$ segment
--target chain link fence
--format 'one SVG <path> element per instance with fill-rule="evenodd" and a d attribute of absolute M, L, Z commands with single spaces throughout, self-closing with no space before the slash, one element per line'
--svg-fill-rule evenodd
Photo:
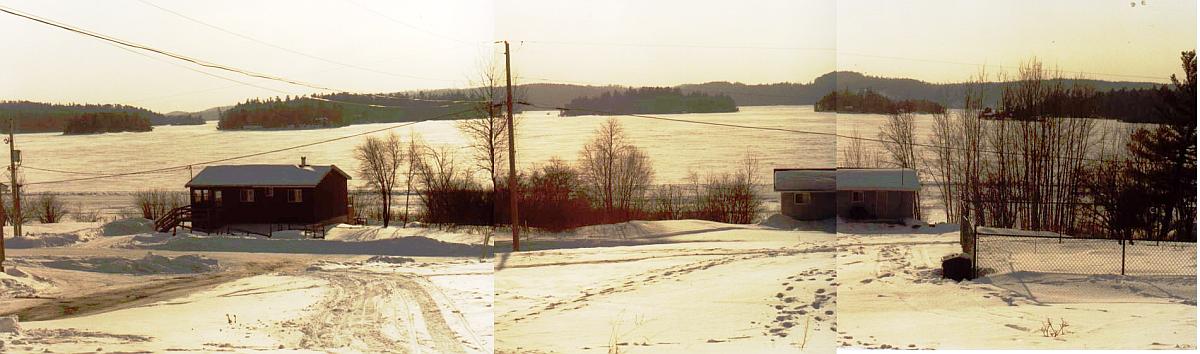
<path fill-rule="evenodd" d="M 1072 237 L 1051 232 L 982 227 L 971 227 L 967 224 L 967 229 L 962 238 L 964 249 L 973 256 L 976 277 L 996 273 L 1021 272 L 1039 272 L 1090 275 L 1118 274 L 1123 275 L 1196 275 L 1196 243 L 1186 242 L 1135 240 Z"/>

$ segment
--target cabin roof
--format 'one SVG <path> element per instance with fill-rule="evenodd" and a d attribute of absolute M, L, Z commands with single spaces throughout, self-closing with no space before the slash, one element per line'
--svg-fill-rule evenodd
<path fill-rule="evenodd" d="M 352 178 L 334 165 L 322 166 L 309 165 L 305 166 L 293 165 L 222 165 L 220 166 L 208 166 L 202 170 L 184 186 L 189 187 L 315 187 L 331 172 L 337 173 L 348 179 Z"/>
<path fill-rule="evenodd" d="M 784 191 L 788 192 L 797 191 L 829 191 L 831 192 L 835 190 L 835 169 L 774 169 L 774 191 Z"/>
<path fill-rule="evenodd" d="M 837 170 L 837 178 L 836 185 L 838 190 L 890 191 L 918 191 L 921 186 L 915 169 L 885 168 L 871 169 L 841 168 Z"/>

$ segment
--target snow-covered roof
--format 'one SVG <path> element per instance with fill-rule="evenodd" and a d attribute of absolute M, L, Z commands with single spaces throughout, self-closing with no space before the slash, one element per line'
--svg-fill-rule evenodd
<path fill-rule="evenodd" d="M 835 191 L 835 170 L 831 169 L 776 169 L 774 172 L 774 191 Z"/>
<path fill-rule="evenodd" d="M 916 171 L 912 169 L 885 168 L 875 169 L 849 169 L 843 168 L 837 170 L 837 190 L 912 191 L 919 191 L 920 184 Z"/>
<path fill-rule="evenodd" d="M 350 176 L 333 165 L 324 166 L 274 165 L 224 165 L 206 167 L 187 183 L 187 187 L 249 186 L 286 187 L 314 187 L 332 171 L 350 179 Z"/>

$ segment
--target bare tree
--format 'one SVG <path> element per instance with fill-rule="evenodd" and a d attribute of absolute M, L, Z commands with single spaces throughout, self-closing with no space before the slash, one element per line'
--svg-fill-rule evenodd
<path fill-rule="evenodd" d="M 906 112 L 890 114 L 879 134 L 879 139 L 885 141 L 884 148 L 888 153 L 891 160 L 891 164 L 900 168 L 916 168 L 916 157 L 914 127 L 914 114 Z"/>
<path fill-rule="evenodd" d="M 414 132 L 410 132 L 409 137 L 409 142 L 405 151 L 405 158 L 407 162 L 405 173 L 405 200 L 404 211 L 402 221 L 407 225 L 410 220 L 410 214 L 411 196 L 414 192 L 413 188 L 422 167 L 423 155 L 427 150 L 427 147 L 420 135 Z"/>
<path fill-rule="evenodd" d="M 385 137 L 369 136 L 364 139 L 363 143 L 355 147 L 354 156 L 359 164 L 357 172 L 378 195 L 380 199 L 380 212 L 382 216 L 384 227 L 388 227 L 391 219 L 391 210 L 392 194 L 394 189 L 398 171 L 405 161 L 405 150 L 399 137 L 394 133 L 390 133 Z"/>
<path fill-rule="evenodd" d="M 614 118 L 610 118 L 597 129 L 593 139 L 586 144 L 581 152 L 581 177 L 590 198 L 605 211 L 606 221 L 611 221 L 618 210 L 626 212 L 643 197 L 653 179 L 653 174 L 648 156 L 636 147 L 628 143 L 622 125 Z"/>
<path fill-rule="evenodd" d="M 493 191 L 499 190 L 500 176 L 505 170 L 505 158 L 507 154 L 507 119 L 504 108 L 505 94 L 501 78 L 493 66 L 489 66 L 481 75 L 479 86 L 470 90 L 469 96 L 472 100 L 481 102 L 475 103 L 475 111 L 477 118 L 460 120 L 456 125 L 458 129 L 468 140 L 468 145 L 474 153 L 474 158 L 477 166 L 481 171 L 486 172 Z"/>
<path fill-rule="evenodd" d="M 842 151 L 842 166 L 856 168 L 867 167 L 867 157 L 864 149 L 863 142 L 859 133 L 857 125 L 855 125 L 849 139 L 846 139 L 846 142 Z"/>

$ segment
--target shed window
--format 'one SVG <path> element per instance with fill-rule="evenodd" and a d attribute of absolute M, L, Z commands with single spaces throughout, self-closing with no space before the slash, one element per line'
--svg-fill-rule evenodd
<path fill-rule="evenodd" d="M 274 188 L 272 187 L 270 187 L 266 189 L 265 196 L 268 198 L 272 198 L 274 194 Z"/>
<path fill-rule="evenodd" d="M 288 195 L 288 202 L 293 203 L 299 203 L 303 201 L 302 194 L 302 189 L 290 189 Z"/>
<path fill-rule="evenodd" d="M 853 202 L 860 203 L 864 201 L 864 193 L 861 191 L 853 191 L 851 197 L 851 201 Z"/>
<path fill-rule="evenodd" d="M 241 202 L 254 202 L 255 200 L 255 194 L 254 189 L 243 189 L 240 194 L 241 194 L 241 199 L 240 197 Z"/>
<path fill-rule="evenodd" d="M 223 200 L 222 195 L 222 191 L 218 190 L 214 190 L 216 191 L 213 191 L 213 201 L 217 206 L 221 205 Z"/>
<path fill-rule="evenodd" d="M 799 205 L 804 205 L 808 204 L 811 200 L 811 195 L 806 192 L 800 192 L 795 194 L 794 195 L 794 204 Z"/>

